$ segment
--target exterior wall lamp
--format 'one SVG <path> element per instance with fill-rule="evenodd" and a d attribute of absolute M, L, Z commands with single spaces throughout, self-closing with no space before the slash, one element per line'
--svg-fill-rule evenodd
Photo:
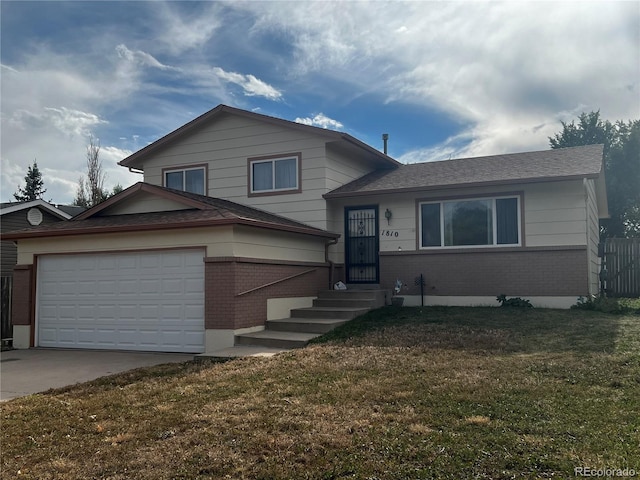
<path fill-rule="evenodd" d="M 390 221 L 392 217 L 392 212 L 387 208 L 384 214 L 386 219 L 387 219 L 388 225 L 390 225 Z"/>

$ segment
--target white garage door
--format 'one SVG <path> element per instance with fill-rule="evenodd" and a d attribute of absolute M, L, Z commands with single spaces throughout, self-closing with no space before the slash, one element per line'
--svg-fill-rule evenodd
<path fill-rule="evenodd" d="M 37 293 L 37 345 L 44 347 L 135 350 L 147 351 L 200 353 L 204 351 L 204 252 L 200 250 L 170 250 L 119 254 L 91 254 L 42 256 L 38 258 Z"/>

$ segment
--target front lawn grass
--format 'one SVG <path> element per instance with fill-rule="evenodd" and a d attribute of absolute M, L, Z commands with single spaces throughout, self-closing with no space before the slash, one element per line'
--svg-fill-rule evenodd
<path fill-rule="evenodd" d="M 526 310 L 503 308 L 386 308 L 370 313 L 330 333 L 310 347 L 266 359 L 250 358 L 221 363 L 189 363 L 146 368 L 1 404 L 2 478 L 73 479 L 96 478 L 115 479 L 298 478 L 322 479 L 491 478 L 573 478 L 574 467 L 640 469 L 640 316 L 634 314 L 613 316 L 590 311 Z"/>

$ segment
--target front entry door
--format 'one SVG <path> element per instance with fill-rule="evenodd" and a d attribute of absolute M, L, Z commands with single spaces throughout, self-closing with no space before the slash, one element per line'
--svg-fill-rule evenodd
<path fill-rule="evenodd" d="M 362 207 L 345 207 L 345 263 L 347 283 L 372 284 L 379 283 L 379 237 L 378 206 L 366 206 Z"/>

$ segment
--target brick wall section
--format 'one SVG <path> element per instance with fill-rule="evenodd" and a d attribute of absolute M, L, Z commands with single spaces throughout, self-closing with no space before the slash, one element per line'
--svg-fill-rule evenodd
<path fill-rule="evenodd" d="M 212 263 L 205 259 L 205 329 L 234 329 L 235 315 L 235 304 L 234 300 L 235 284 L 235 264 L 232 262 L 220 262 Z"/>
<path fill-rule="evenodd" d="M 420 293 L 419 287 L 414 284 L 415 277 L 424 273 L 426 286 L 424 295 L 468 296 L 495 296 L 501 294 L 509 296 L 577 296 L 588 294 L 588 271 L 586 247 L 539 248 L 476 250 L 470 251 L 414 253 L 382 253 L 380 257 L 382 288 L 393 288 L 396 278 L 408 286 L 402 290 L 402 294 L 413 295 Z"/>
<path fill-rule="evenodd" d="M 205 260 L 205 329 L 237 329 L 264 325 L 267 317 L 267 300 L 271 298 L 300 297 L 317 296 L 319 291 L 329 288 L 329 264 L 299 263 L 228 257 L 210 258 Z M 244 292 L 263 286 L 257 290 L 242 294 Z M 279 281 L 298 274 L 303 274 L 286 280 Z M 273 282 L 277 283 L 265 286 Z"/>
<path fill-rule="evenodd" d="M 31 325 L 32 305 L 33 265 L 15 265 L 13 273 L 12 302 L 12 325 Z"/>

